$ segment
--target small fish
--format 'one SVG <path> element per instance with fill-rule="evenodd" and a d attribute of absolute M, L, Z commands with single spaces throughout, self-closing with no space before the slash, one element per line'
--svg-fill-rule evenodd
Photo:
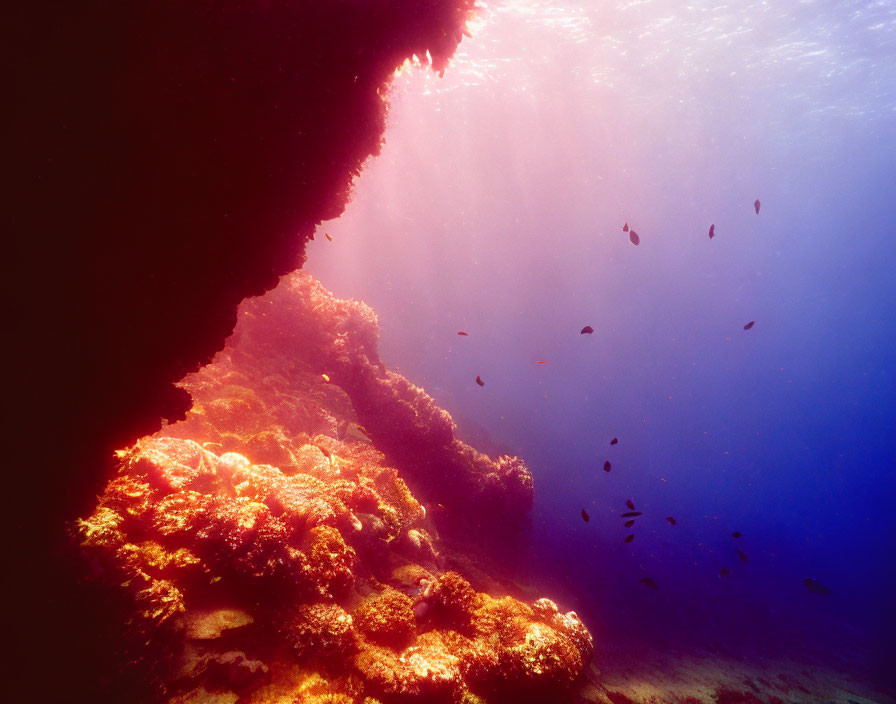
<path fill-rule="evenodd" d="M 605 461 L 603 468 L 605 472 L 610 472 L 611 470 L 611 464 L 609 461 Z"/>
<path fill-rule="evenodd" d="M 618 439 L 619 438 L 615 437 L 610 441 L 610 446 L 618 444 Z"/>
<path fill-rule="evenodd" d="M 544 360 L 540 360 L 536 362 L 536 364 L 543 365 L 543 364 L 547 364 L 548 362 Z"/>
<path fill-rule="evenodd" d="M 630 240 L 635 246 L 639 245 L 640 241 L 640 239 L 637 233 L 633 230 L 631 230 L 630 233 Z"/>
<path fill-rule="evenodd" d="M 760 208 L 760 200 L 756 199 L 754 203 L 754 206 L 756 214 L 759 214 Z"/>
<path fill-rule="evenodd" d="M 581 330 L 580 334 L 584 335 L 585 334 L 593 334 L 594 330 L 591 326 L 586 326 Z"/>
<path fill-rule="evenodd" d="M 709 237 L 711 240 L 714 236 L 714 224 L 711 224 L 709 231 Z"/>
<path fill-rule="evenodd" d="M 330 377 L 326 374 L 321 374 L 321 376 L 323 380 L 325 383 L 329 383 L 330 381 Z"/>
<path fill-rule="evenodd" d="M 745 552 L 739 549 L 737 549 L 737 553 L 742 562 L 747 563 L 748 561 L 748 557 Z"/>
<path fill-rule="evenodd" d="M 331 235 L 328 234 L 330 233 L 325 233 L 325 236 L 328 241 L 333 241 L 333 239 Z"/>
<path fill-rule="evenodd" d="M 631 534 L 625 538 L 624 541 L 626 543 L 631 543 L 634 539 L 635 538 L 634 534 Z"/>
<path fill-rule="evenodd" d="M 724 567 L 720 569 L 719 575 L 720 577 L 724 577 L 730 575 L 730 570 L 727 568 L 724 568 Z"/>
<path fill-rule="evenodd" d="M 668 516 L 664 519 L 670 523 L 670 525 L 675 526 L 677 523 L 674 517 Z"/>
<path fill-rule="evenodd" d="M 635 507 L 632 500 L 631 499 L 627 499 L 625 503 L 627 507 L 631 510 L 635 510 Z"/>
<path fill-rule="evenodd" d="M 633 512 L 629 512 L 621 514 L 621 517 L 626 518 L 632 518 L 637 517 L 643 515 L 643 512 L 635 511 L 631 511 Z"/>
<path fill-rule="evenodd" d="M 627 222 L 626 221 L 622 229 L 624 233 L 629 231 L 629 227 Z"/>
<path fill-rule="evenodd" d="M 315 238 L 314 233 L 311 233 L 310 236 L 310 240 L 315 240 Z"/>
<path fill-rule="evenodd" d="M 456 334 L 459 336 L 469 336 L 468 332 L 460 331 Z"/>
<path fill-rule="evenodd" d="M 590 517 L 586 510 L 583 508 L 581 512 L 581 514 L 583 521 L 587 523 L 588 522 L 590 521 Z"/>
<path fill-rule="evenodd" d="M 481 387 L 484 386 L 484 382 L 481 378 L 481 377 L 477 375 L 476 379 L 476 383 Z"/>
<path fill-rule="evenodd" d="M 823 595 L 830 594 L 831 590 L 819 582 L 810 578 L 803 579 L 803 583 L 809 592 Z"/>
<path fill-rule="evenodd" d="M 750 321 L 746 325 L 745 324 L 743 329 L 745 330 L 749 330 L 755 325 L 755 321 Z"/>
<path fill-rule="evenodd" d="M 630 519 L 632 520 L 629 520 L 624 523 L 624 527 L 628 528 L 632 527 L 635 523 L 635 519 Z"/>
<path fill-rule="evenodd" d="M 645 577 L 638 580 L 643 584 L 649 589 L 658 590 L 658 586 L 656 582 L 652 579 L 648 577 Z"/>
<path fill-rule="evenodd" d="M 741 538 L 743 534 L 737 530 L 730 535 L 734 538 Z"/>

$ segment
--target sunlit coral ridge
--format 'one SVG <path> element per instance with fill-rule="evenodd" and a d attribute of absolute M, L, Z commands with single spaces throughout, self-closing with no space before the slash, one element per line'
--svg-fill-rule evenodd
<path fill-rule="evenodd" d="M 511 596 L 495 597 L 476 589 L 451 561 L 428 503 L 444 512 L 485 514 L 503 522 L 523 519 L 532 501 L 532 478 L 519 458 L 490 459 L 455 438 L 453 420 L 424 391 L 384 367 L 377 354 L 377 318 L 361 302 L 337 300 L 309 276 L 299 273 L 287 277 L 275 291 L 242 304 L 236 333 L 213 363 L 182 382 L 195 401 L 187 418 L 119 453 L 118 474 L 109 482 L 93 513 L 74 528 L 95 579 L 126 603 L 130 617 L 123 631 L 159 701 L 321 702 L 498 701 L 567 691 L 591 657 L 592 638 L 574 612 L 563 614 L 546 598 L 529 605 Z"/>

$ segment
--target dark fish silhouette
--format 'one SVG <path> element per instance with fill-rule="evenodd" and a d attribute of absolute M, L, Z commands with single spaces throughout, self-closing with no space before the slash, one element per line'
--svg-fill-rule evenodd
<path fill-rule="evenodd" d="M 673 526 L 677 524 L 676 519 L 675 521 L 674 517 L 668 516 L 669 517 L 665 517 L 665 520 L 669 522 Z"/>
<path fill-rule="evenodd" d="M 737 553 L 742 562 L 747 563 L 748 561 L 748 557 L 745 552 L 739 549 L 737 549 Z"/>
<path fill-rule="evenodd" d="M 724 577 L 730 575 L 730 570 L 727 568 L 722 567 L 719 573 L 719 577 Z"/>
<path fill-rule="evenodd" d="M 643 584 L 649 589 L 658 590 L 658 586 L 656 582 L 652 579 L 648 577 L 645 577 L 638 580 Z"/>
<path fill-rule="evenodd" d="M 629 227 L 627 221 L 622 228 L 623 232 L 627 232 L 629 231 Z"/>
<path fill-rule="evenodd" d="M 803 579 L 803 583 L 809 592 L 823 595 L 830 594 L 831 590 L 819 582 L 810 578 Z"/>
<path fill-rule="evenodd" d="M 631 230 L 629 234 L 630 234 L 630 240 L 635 246 L 639 245 L 640 241 L 640 239 L 637 233 L 633 230 Z"/>
<path fill-rule="evenodd" d="M 593 334 L 594 330 L 591 326 L 586 326 L 581 330 L 580 334 Z"/>
<path fill-rule="evenodd" d="M 626 543 L 631 543 L 634 539 L 635 538 L 634 534 L 631 534 L 625 538 L 624 541 Z"/>
<path fill-rule="evenodd" d="M 755 321 L 750 321 L 746 325 L 745 324 L 743 329 L 745 330 L 749 330 L 755 325 Z"/>
<path fill-rule="evenodd" d="M 754 203 L 754 206 L 756 214 L 758 214 L 760 210 L 760 200 L 756 199 Z"/>
<path fill-rule="evenodd" d="M 468 332 L 460 331 L 457 333 L 457 335 L 462 336 L 469 336 Z"/>
<path fill-rule="evenodd" d="M 636 510 L 632 500 L 628 499 L 625 503 L 628 508 L 632 510 Z"/>
<path fill-rule="evenodd" d="M 633 512 L 629 512 L 621 514 L 621 517 L 626 518 L 632 518 L 637 517 L 643 515 L 643 512 L 635 511 L 631 511 Z"/>
<path fill-rule="evenodd" d="M 484 386 L 484 382 L 482 381 L 481 377 L 477 375 L 476 379 L 476 383 L 480 386 Z"/>
<path fill-rule="evenodd" d="M 331 235 L 328 234 L 330 233 L 325 233 L 325 236 L 328 241 L 332 241 L 333 239 Z"/>
<path fill-rule="evenodd" d="M 590 517 L 586 510 L 583 508 L 581 512 L 582 519 L 586 522 L 586 523 L 590 521 Z"/>
<path fill-rule="evenodd" d="M 740 538 L 742 537 L 742 533 L 738 531 L 736 531 L 731 534 L 733 538 Z"/>
<path fill-rule="evenodd" d="M 618 439 L 619 438 L 615 437 L 610 441 L 610 446 L 618 444 Z"/>
<path fill-rule="evenodd" d="M 711 240 L 714 236 L 714 224 L 711 224 L 709 231 L 709 237 Z"/>
<path fill-rule="evenodd" d="M 611 470 L 611 464 L 609 461 L 605 461 L 603 468 L 605 472 L 610 472 Z"/>
<path fill-rule="evenodd" d="M 629 520 L 624 523 L 624 527 L 629 528 L 633 526 L 636 520 L 632 519 L 630 520 Z"/>

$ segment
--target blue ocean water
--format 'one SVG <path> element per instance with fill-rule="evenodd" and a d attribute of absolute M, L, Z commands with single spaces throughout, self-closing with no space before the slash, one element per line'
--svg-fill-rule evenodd
<path fill-rule="evenodd" d="M 691 641 L 719 648 L 777 649 L 789 655 L 821 651 L 861 661 L 882 675 L 893 654 L 896 467 L 896 293 L 893 186 L 896 182 L 896 13 L 890 2 L 794 2 L 737 4 L 656 2 L 600 5 L 508 2 L 489 10 L 442 80 L 419 69 L 397 77 L 383 154 L 369 164 L 343 217 L 324 226 L 334 240 L 315 239 L 306 268 L 339 296 L 364 299 L 380 315 L 384 361 L 423 387 L 456 417 L 462 436 L 481 437 L 526 459 L 536 478 L 536 505 L 532 516 L 531 570 L 573 600 L 599 640 Z M 630 531 L 622 527 L 627 498 L 644 514 Z M 816 579 L 832 591 L 824 595 L 807 591 L 803 579 Z M 621 228 L 626 222 L 641 236 L 636 247 Z M 643 588 L 643 576 L 657 581 L 658 591 Z"/>

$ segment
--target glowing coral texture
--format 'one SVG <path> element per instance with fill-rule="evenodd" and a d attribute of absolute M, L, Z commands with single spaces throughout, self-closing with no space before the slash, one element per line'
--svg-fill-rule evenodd
<path fill-rule="evenodd" d="M 532 498 L 532 476 L 519 458 L 490 459 L 455 439 L 453 421 L 424 391 L 384 369 L 376 354 L 377 317 L 364 304 L 337 300 L 305 274 L 290 275 L 276 291 L 243 304 L 236 334 L 212 364 L 183 381 L 195 402 L 186 419 L 120 453 L 119 474 L 109 482 L 93 514 L 76 524 L 80 545 L 99 582 L 125 602 L 130 616 L 124 635 L 161 701 L 304 702 L 493 701 L 566 690 L 592 655 L 592 638 L 574 613 L 563 614 L 546 598 L 530 606 L 509 596 L 498 598 L 476 591 L 462 575 L 447 569 L 436 524 L 401 475 L 444 506 L 474 508 L 488 500 L 498 515 L 525 515 Z M 441 477 L 447 474 L 455 484 L 450 492 Z"/>

